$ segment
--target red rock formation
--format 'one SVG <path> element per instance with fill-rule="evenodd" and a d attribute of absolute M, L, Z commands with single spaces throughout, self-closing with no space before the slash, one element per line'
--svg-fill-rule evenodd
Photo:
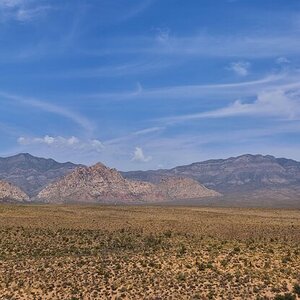
<path fill-rule="evenodd" d="M 220 195 L 218 193 L 204 187 L 194 180 L 181 178 L 164 179 L 159 185 L 140 181 L 133 181 L 125 179 L 117 170 L 108 168 L 102 164 L 99 163 L 91 167 L 81 167 L 77 169 L 57 182 L 49 185 L 38 194 L 38 199 L 43 201 L 56 203 L 67 202 L 106 203 L 123 202 L 127 203 L 142 202 L 155 202 L 168 201 L 174 199 L 190 199 Z"/>

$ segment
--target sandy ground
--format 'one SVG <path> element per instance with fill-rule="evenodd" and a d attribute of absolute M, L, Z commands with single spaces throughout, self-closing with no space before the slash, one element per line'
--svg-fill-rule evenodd
<path fill-rule="evenodd" d="M 294 286 L 300 283 L 300 210 L 245 209 L 197 207 L 91 206 L 24 206 L 2 205 L 0 209 L 0 299 L 205 299 L 274 299 L 277 295 L 297 296 Z"/>

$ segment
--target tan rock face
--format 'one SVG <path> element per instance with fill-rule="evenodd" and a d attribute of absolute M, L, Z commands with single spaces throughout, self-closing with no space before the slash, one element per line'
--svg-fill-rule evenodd
<path fill-rule="evenodd" d="M 25 201 L 29 200 L 29 197 L 22 191 L 17 187 L 13 185 L 10 183 L 4 181 L 0 181 L 0 201 Z"/>
<path fill-rule="evenodd" d="M 91 167 L 80 167 L 59 181 L 48 186 L 38 194 L 38 199 L 49 202 L 102 202 L 106 203 L 119 202 L 124 202 L 128 203 L 135 202 L 153 202 L 166 201 L 174 199 L 190 199 L 220 195 L 218 193 L 204 187 L 197 182 L 191 179 L 175 178 L 169 179 L 165 179 L 158 185 L 146 182 L 138 181 L 133 181 L 123 178 L 117 170 L 108 168 L 102 164 L 99 163 Z"/>

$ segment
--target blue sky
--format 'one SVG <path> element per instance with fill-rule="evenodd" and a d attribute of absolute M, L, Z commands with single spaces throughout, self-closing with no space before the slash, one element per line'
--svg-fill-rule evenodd
<path fill-rule="evenodd" d="M 0 0 L 0 154 L 4 156 L 25 152 L 62 161 L 71 161 L 89 164 L 99 161 L 122 170 L 165 168 L 212 158 L 222 158 L 248 153 L 261 153 L 300 160 L 300 2 L 296 0 L 133 0 Z"/>

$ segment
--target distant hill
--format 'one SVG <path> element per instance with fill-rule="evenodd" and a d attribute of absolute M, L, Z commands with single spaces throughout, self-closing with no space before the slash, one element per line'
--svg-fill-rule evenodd
<path fill-rule="evenodd" d="M 202 183 L 207 187 L 215 190 L 227 196 L 242 197 L 277 199 L 293 199 L 298 198 L 300 201 L 300 162 L 289 159 L 282 158 L 278 158 L 268 155 L 253 155 L 248 154 L 224 159 L 210 160 L 177 167 L 170 169 L 123 172 L 123 176 L 129 179 L 146 181 L 155 183 L 165 176 L 182 176 L 192 178 Z"/>
<path fill-rule="evenodd" d="M 4 158 L 0 158 L 0 179 L 12 183 L 22 189 L 26 194 L 30 196 L 34 196 L 44 187 L 50 183 L 67 174 L 79 166 L 70 162 L 64 163 L 59 163 L 52 159 L 38 158 L 26 153 L 22 153 L 17 155 L 9 157 Z"/>

